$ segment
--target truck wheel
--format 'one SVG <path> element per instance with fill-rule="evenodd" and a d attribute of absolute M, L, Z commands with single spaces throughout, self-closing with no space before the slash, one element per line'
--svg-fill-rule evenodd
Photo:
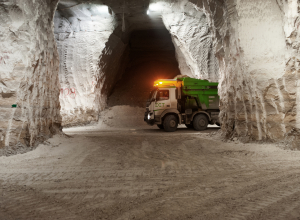
<path fill-rule="evenodd" d="M 157 127 L 160 129 L 164 129 L 164 128 L 163 124 L 157 124 Z"/>
<path fill-rule="evenodd" d="M 207 129 L 208 124 L 208 120 L 206 116 L 202 114 L 199 114 L 198 116 L 197 114 L 193 120 L 193 126 L 195 130 L 200 131 Z"/>
<path fill-rule="evenodd" d="M 176 131 L 178 124 L 178 120 L 176 116 L 172 115 L 167 115 L 164 120 L 163 124 L 164 130 L 168 132 L 172 132 Z"/>
<path fill-rule="evenodd" d="M 187 128 L 191 129 L 194 128 L 192 123 L 190 124 L 185 124 Z"/>

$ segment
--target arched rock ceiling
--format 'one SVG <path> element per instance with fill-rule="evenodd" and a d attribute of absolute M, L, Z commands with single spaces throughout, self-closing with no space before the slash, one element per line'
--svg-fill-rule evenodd
<path fill-rule="evenodd" d="M 151 29 L 156 28 L 154 29 L 164 28 L 161 18 L 160 14 L 152 12 L 151 14 L 146 14 L 149 7 L 150 0 L 127 0 L 123 1 L 119 0 L 101 0 L 103 1 L 95 0 L 88 1 L 80 0 L 61 0 L 58 5 L 57 9 L 60 14 L 65 17 L 72 17 L 76 12 L 73 10 L 79 7 L 88 9 L 86 11 L 91 11 L 90 5 L 108 5 L 111 14 L 113 12 L 117 20 L 121 25 L 124 13 L 124 15 L 126 22 L 126 27 L 128 27 L 132 30 L 133 29 Z"/>

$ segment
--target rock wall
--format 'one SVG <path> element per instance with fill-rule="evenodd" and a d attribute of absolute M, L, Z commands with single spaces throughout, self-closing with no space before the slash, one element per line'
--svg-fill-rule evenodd
<path fill-rule="evenodd" d="M 59 111 L 60 107 L 59 98 L 59 90 L 58 71 L 59 63 L 56 45 L 53 33 L 53 18 L 58 0 L 47 0 L 43 1 L 27 0 L 0 1 L 0 155 L 7 155 L 27 151 L 60 130 L 61 117 Z"/>
<path fill-rule="evenodd" d="M 231 137 L 233 134 L 239 136 L 246 140 L 250 139 L 255 140 L 269 140 L 276 141 L 283 139 L 285 135 L 294 129 L 299 128 L 298 119 L 299 87 L 299 73 L 297 67 L 298 50 L 296 45 L 300 44 L 297 38 L 298 22 L 297 1 L 282 2 L 274 0 L 258 1 L 242 1 L 228 1 L 227 4 L 226 16 L 228 20 L 227 27 L 228 32 L 224 39 L 225 54 L 223 64 L 220 69 L 221 75 L 220 84 L 221 110 L 221 114 L 223 125 L 222 129 L 225 137 Z"/>
<path fill-rule="evenodd" d="M 99 74 L 97 79 L 97 83 L 95 88 L 96 100 L 97 112 L 103 111 L 106 106 L 108 97 L 111 93 L 117 81 L 123 74 L 125 70 L 129 57 L 129 49 L 126 43 L 125 45 L 118 35 L 112 34 L 109 39 L 103 52 L 100 58 L 99 67 Z"/>
<path fill-rule="evenodd" d="M 219 79 L 219 66 L 217 58 L 215 56 L 215 49 L 213 46 L 213 42 L 214 38 L 209 19 L 206 14 L 204 8 L 198 6 L 198 5 L 185 0 L 174 3 L 153 2 L 152 4 L 157 4 L 157 8 L 161 8 L 162 18 L 165 25 L 171 34 L 174 45 L 176 49 L 176 54 L 180 69 L 182 74 L 197 78 L 206 79 L 210 81 L 217 82 Z"/>
<path fill-rule="evenodd" d="M 286 139 L 299 130 L 300 125 L 299 106 L 300 95 L 299 70 L 299 37 L 298 33 L 299 25 L 298 13 L 299 3 L 295 0 L 288 1 L 278 0 L 268 0 L 264 1 L 256 0 L 249 1 L 245 0 L 212 1 L 206 0 L 185 0 L 174 2 L 153 0 L 153 4 L 160 4 L 160 9 L 165 25 L 172 35 L 182 73 L 192 76 L 208 79 L 212 81 L 219 81 L 219 93 L 221 100 L 220 105 L 223 135 L 227 138 L 238 135 L 243 141 L 256 140 L 263 140 L 278 141 Z M 216 56 L 219 62 L 214 62 L 214 56 L 207 55 L 207 48 Z M 202 43 L 204 39 L 209 39 L 206 43 Z M 218 63 L 218 65 L 211 65 L 211 63 Z"/>
<path fill-rule="evenodd" d="M 104 5 L 84 4 L 80 4 L 69 8 L 59 7 L 55 15 L 55 35 L 57 42 L 60 59 L 60 66 L 59 75 L 61 87 L 60 100 L 62 106 L 61 111 L 64 126 L 83 124 L 97 120 L 99 111 L 105 107 L 107 97 L 116 79 L 119 70 L 121 58 L 126 46 L 122 41 L 120 37 L 113 33 L 117 25 L 114 14 Z"/>

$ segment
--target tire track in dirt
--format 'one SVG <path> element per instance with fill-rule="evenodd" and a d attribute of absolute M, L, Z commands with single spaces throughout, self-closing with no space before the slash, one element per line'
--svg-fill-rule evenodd
<path fill-rule="evenodd" d="M 71 155 L 65 154 L 59 159 L 52 158 L 52 162 L 43 163 L 48 157 L 34 159 L 24 165 L 16 163 L 6 167 L 0 171 L 0 182 L 4 188 L 0 210 L 5 210 L 4 215 L 22 219 L 40 219 L 55 218 L 64 219 L 68 218 L 73 219 L 124 219 L 128 218 L 143 219 L 232 219 L 249 219 L 254 218 L 259 219 L 292 216 L 284 211 L 281 216 L 276 209 L 279 205 L 295 212 L 300 204 L 292 198 L 298 198 L 299 188 L 297 177 L 300 163 L 296 162 L 291 163 L 285 156 L 274 153 L 275 158 L 281 158 L 281 167 L 271 158 L 272 154 L 268 155 L 258 152 L 224 147 L 208 140 L 192 137 L 188 140 L 173 135 L 169 137 L 150 135 L 131 135 L 127 133 L 118 135 L 106 133 L 97 137 L 92 137 L 87 147 L 83 145 L 84 150 L 78 149 Z M 272 211 L 273 215 L 267 214 L 268 209 Z M 255 215 L 262 212 L 262 216 Z M 284 201 L 288 201 L 286 206 Z M 285 186 L 294 186 L 289 188 Z"/>
<path fill-rule="evenodd" d="M 1 213 L 6 213 L 4 214 L 12 219 L 53 219 L 55 215 L 60 219 L 75 219 L 78 217 L 72 213 L 56 201 L 41 197 L 41 194 L 37 195 L 36 191 L 32 189 L 27 189 L 23 187 L 17 186 L 10 186 L 9 190 L 6 191 L 4 197 L 2 201 L 2 206 L 0 207 Z"/>
<path fill-rule="evenodd" d="M 285 210 L 282 212 L 278 213 L 277 217 L 272 218 L 275 220 L 289 219 L 293 219 L 298 220 L 300 217 L 300 207 L 299 194 L 297 200 L 295 200 L 291 203 L 284 203 L 282 207 L 285 207 Z"/>

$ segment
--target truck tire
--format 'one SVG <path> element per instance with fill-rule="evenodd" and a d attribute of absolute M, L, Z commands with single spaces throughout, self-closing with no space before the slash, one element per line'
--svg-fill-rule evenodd
<path fill-rule="evenodd" d="M 194 128 L 192 123 L 190 124 L 185 124 L 187 128 L 192 129 Z"/>
<path fill-rule="evenodd" d="M 160 129 L 164 129 L 164 128 L 163 124 L 157 124 L 157 127 Z"/>
<path fill-rule="evenodd" d="M 163 123 L 164 130 L 167 132 L 172 132 L 176 131 L 176 130 L 178 126 L 178 120 L 176 116 L 172 115 L 167 115 L 164 120 Z"/>
<path fill-rule="evenodd" d="M 194 129 L 198 131 L 202 131 L 206 129 L 207 129 L 208 124 L 208 120 L 206 116 L 202 114 L 199 114 L 195 116 L 193 120 L 193 125 Z"/>

